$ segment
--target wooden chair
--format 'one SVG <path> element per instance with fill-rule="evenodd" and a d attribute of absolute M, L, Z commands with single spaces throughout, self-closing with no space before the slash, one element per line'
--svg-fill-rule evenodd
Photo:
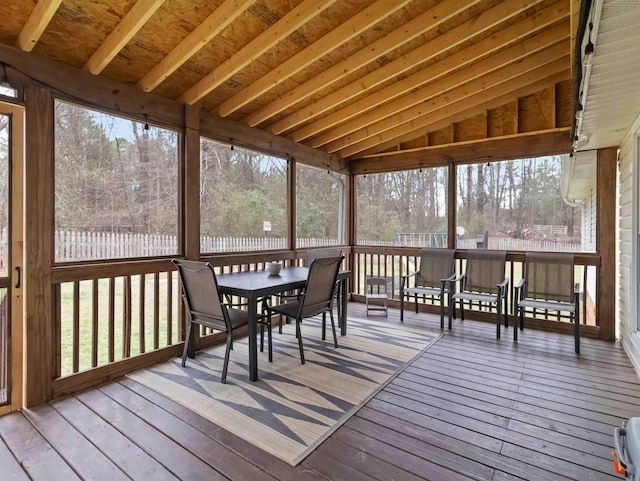
<path fill-rule="evenodd" d="M 322 339 L 325 340 L 326 316 L 327 311 L 330 316 L 333 334 L 334 346 L 338 349 L 338 344 L 332 305 L 335 294 L 337 277 L 344 256 L 330 258 L 317 258 L 310 264 L 306 285 L 298 297 L 289 302 L 274 306 L 267 306 L 267 314 L 269 318 L 273 314 L 296 320 L 296 336 L 298 340 L 301 363 L 305 363 L 303 344 L 300 325 L 303 319 L 322 314 Z"/>
<path fill-rule="evenodd" d="M 226 333 L 226 347 L 221 382 L 226 383 L 230 351 L 233 347 L 233 331 L 247 325 L 249 321 L 248 311 L 230 307 L 222 302 L 215 273 L 211 264 L 205 262 L 171 259 L 177 268 L 182 288 L 182 296 L 188 319 L 185 341 L 182 358 L 182 367 L 186 366 L 186 360 L 192 341 L 192 329 L 193 323 Z M 267 326 L 268 336 L 269 361 L 272 361 L 272 342 L 270 318 L 261 315 L 258 321 L 262 330 Z"/>
<path fill-rule="evenodd" d="M 524 276 L 515 288 L 516 292 L 516 313 L 520 321 L 519 329 L 524 330 L 524 314 L 526 309 L 537 310 L 551 310 L 569 313 L 570 319 L 574 324 L 575 353 L 580 353 L 580 283 L 574 283 L 575 267 L 575 257 L 573 253 L 527 252 L 525 257 Z M 517 341 L 518 331 L 517 325 L 514 331 L 514 341 Z"/>
<path fill-rule="evenodd" d="M 506 251 L 481 249 L 483 250 L 468 250 L 465 272 L 456 279 L 460 281 L 460 292 L 453 294 L 449 312 L 449 324 L 454 313 L 456 300 L 460 302 L 461 319 L 464 320 L 464 300 L 469 301 L 469 304 L 476 303 L 480 305 L 486 305 L 496 310 L 496 317 L 497 339 L 501 334 L 501 318 L 504 314 L 505 327 L 508 327 L 508 290 L 509 278 L 505 276 L 506 258 Z"/>
<path fill-rule="evenodd" d="M 441 329 L 444 329 L 444 301 L 446 296 L 451 306 L 451 284 L 455 279 L 455 273 L 454 262 L 455 250 L 439 248 L 422 248 L 420 258 L 420 269 L 413 274 L 401 276 L 400 303 L 400 320 L 403 321 L 404 313 L 404 296 L 414 296 L 415 312 L 418 313 L 418 296 L 430 296 L 439 299 L 440 307 Z M 414 286 L 409 286 L 411 278 Z M 449 329 L 451 329 L 451 319 L 449 319 Z"/>
<path fill-rule="evenodd" d="M 367 317 L 369 315 L 369 311 L 383 311 L 386 318 L 388 315 L 388 303 L 387 280 L 383 277 L 371 277 L 366 279 L 366 287 L 365 300 Z"/>

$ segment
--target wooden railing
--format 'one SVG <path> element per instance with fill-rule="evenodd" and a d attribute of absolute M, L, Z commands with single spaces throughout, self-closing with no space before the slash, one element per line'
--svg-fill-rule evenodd
<path fill-rule="evenodd" d="M 77 390 L 171 358 L 181 353 L 184 330 L 178 278 L 169 259 L 111 263 L 101 263 L 53 267 L 52 276 L 55 312 L 56 366 L 56 378 L 54 382 L 54 394 L 59 395 Z M 388 305 L 399 307 L 400 276 L 414 272 L 419 256 L 419 248 L 346 246 L 341 248 L 347 257 L 344 264 L 352 270 L 350 286 L 351 300 L 364 302 L 365 278 L 372 275 L 387 277 L 393 296 Z M 289 250 L 209 256 L 205 258 L 214 265 L 217 272 L 241 271 L 264 268 L 265 261 L 281 260 L 287 265 L 298 265 L 307 253 L 302 249 L 296 252 Z M 585 331 L 598 328 L 596 297 L 591 294 L 597 287 L 598 256 L 591 254 L 577 254 L 582 286 L 593 286 L 585 290 L 581 320 L 586 327 Z M 525 253 L 508 253 L 508 272 L 512 280 L 519 280 Z M 527 320 L 531 325 L 562 330 L 567 323 L 543 314 L 539 319 Z M 201 345 L 207 345 L 221 340 L 219 333 L 202 331 Z M 458 251 L 457 265 L 460 272 L 466 255 L 465 251 Z M 427 298 L 420 304 L 421 310 L 436 310 Z M 474 312 L 474 318 L 491 320 L 486 312 Z"/>
<path fill-rule="evenodd" d="M 353 272 L 351 290 L 353 299 L 359 301 L 364 299 L 366 278 L 370 276 L 378 276 L 385 277 L 388 281 L 388 292 L 393 293 L 390 305 L 399 307 L 401 276 L 415 272 L 416 267 L 419 263 L 420 249 L 416 248 L 369 247 L 355 246 L 352 253 L 352 268 Z M 581 302 L 581 324 L 598 327 L 597 310 L 597 271 L 599 264 L 599 255 L 584 253 L 576 253 L 576 281 L 580 283 L 583 294 Z M 524 261 L 524 252 L 514 252 L 507 255 L 507 274 L 510 278 L 509 297 L 509 311 L 513 305 L 514 297 L 513 285 L 519 281 L 522 276 Z M 528 323 L 532 326 L 563 330 L 561 326 L 540 321 L 565 321 L 555 312 L 548 312 L 540 311 Z M 463 273 L 463 264 L 466 257 L 466 251 L 456 251 L 456 273 Z M 435 307 L 430 299 L 426 298 L 418 301 L 423 304 L 422 309 L 436 312 Z M 482 312 L 475 312 L 476 317 L 481 319 L 488 317 Z"/>

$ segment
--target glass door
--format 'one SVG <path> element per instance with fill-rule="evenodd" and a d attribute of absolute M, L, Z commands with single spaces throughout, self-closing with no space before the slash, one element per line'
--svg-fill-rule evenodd
<path fill-rule="evenodd" d="M 23 109 L 15 105 L 0 103 L 0 415 L 19 408 L 22 401 L 21 395 L 22 385 L 21 367 L 22 345 L 22 302 L 21 289 L 23 205 L 22 193 L 23 171 Z"/>

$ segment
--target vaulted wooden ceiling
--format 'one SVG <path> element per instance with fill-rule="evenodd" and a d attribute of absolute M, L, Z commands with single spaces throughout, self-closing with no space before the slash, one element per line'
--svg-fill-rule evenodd
<path fill-rule="evenodd" d="M 434 154 L 437 161 L 459 156 L 509 157 L 526 146 L 533 154 L 567 152 L 571 144 L 572 107 L 571 56 L 576 0 L 120 0 L 100 1 L 74 0 L 0 1 L 0 42 L 23 50 L 187 104 L 195 104 L 212 113 L 341 156 L 364 172 L 377 162 L 377 170 L 386 170 L 385 164 L 411 166 L 419 158 Z"/>

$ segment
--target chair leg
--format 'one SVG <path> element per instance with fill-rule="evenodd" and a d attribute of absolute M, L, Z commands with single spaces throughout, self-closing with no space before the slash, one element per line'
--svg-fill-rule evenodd
<path fill-rule="evenodd" d="M 321 338 L 323 341 L 326 340 L 326 310 L 322 315 L 322 336 Z M 331 312 L 330 310 L 332 319 L 333 319 L 332 309 Z"/>
<path fill-rule="evenodd" d="M 580 352 L 580 315 L 579 304 L 580 303 L 576 302 L 575 312 L 574 316 L 575 330 L 575 353 L 579 354 Z"/>
<path fill-rule="evenodd" d="M 502 305 L 500 300 L 499 300 L 496 307 L 497 311 L 496 326 L 497 324 L 497 339 L 500 339 L 501 335 L 501 324 L 502 308 L 501 310 Z"/>
<path fill-rule="evenodd" d="M 298 338 L 299 350 L 300 354 L 301 364 L 305 364 L 303 345 L 301 333 L 300 322 L 297 318 L 296 321 L 296 337 Z"/>
<path fill-rule="evenodd" d="M 264 324 L 260 324 L 260 352 L 263 352 L 264 348 Z"/>
<path fill-rule="evenodd" d="M 401 292 L 400 295 L 400 321 L 403 322 L 404 306 L 404 298 L 405 296 L 403 292 Z"/>
<path fill-rule="evenodd" d="M 279 315 L 279 334 L 282 334 L 283 330 L 282 332 L 283 316 L 281 315 Z"/>
<path fill-rule="evenodd" d="M 185 367 L 189 344 L 191 341 L 191 337 L 192 323 L 188 321 L 187 326 L 186 335 L 184 344 L 181 367 Z"/>
<path fill-rule="evenodd" d="M 268 321 L 268 332 L 267 330 L 268 338 L 268 358 L 269 362 L 273 362 L 273 358 L 272 339 L 272 326 L 270 318 Z"/>
<path fill-rule="evenodd" d="M 442 296 L 440 298 L 440 308 L 441 325 L 441 329 L 444 329 L 444 300 Z"/>
<path fill-rule="evenodd" d="M 419 311 L 418 306 L 418 295 L 416 294 L 415 293 L 414 298 L 415 312 L 417 315 Z"/>
<path fill-rule="evenodd" d="M 332 328 L 334 343 L 334 347 L 337 348 L 338 348 L 338 344 L 336 330 L 334 318 L 333 313 L 334 312 L 330 311 L 330 316 Z"/>
<path fill-rule="evenodd" d="M 227 342 L 223 367 L 223 370 L 221 380 L 222 383 L 226 383 L 227 372 L 230 354 L 230 350 L 232 349 L 232 331 L 227 331 Z"/>
<path fill-rule="evenodd" d="M 520 320 L 520 325 L 522 326 L 523 321 L 523 317 L 522 310 L 519 306 L 517 306 L 514 320 L 514 324 L 513 328 L 514 328 L 513 338 L 514 342 L 518 342 L 518 331 L 519 327 L 518 324 L 518 320 Z"/>

